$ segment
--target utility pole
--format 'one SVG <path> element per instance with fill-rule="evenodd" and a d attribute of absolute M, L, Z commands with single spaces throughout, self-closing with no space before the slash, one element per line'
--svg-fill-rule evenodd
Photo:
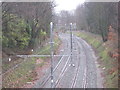
<path fill-rule="evenodd" d="M 53 80 L 53 52 L 54 54 L 53 49 L 53 43 L 54 45 L 53 38 L 53 22 L 51 22 L 50 25 L 50 39 L 51 51 L 51 88 L 53 88 L 54 81 Z"/>
<path fill-rule="evenodd" d="M 72 23 L 70 23 L 70 36 L 71 42 L 70 40 L 71 44 L 71 64 L 68 66 L 72 66 L 75 67 L 75 64 L 74 66 L 72 55 L 73 57 L 73 50 L 72 52 L 73 48 L 72 41 L 73 43 L 72 36 Z"/>

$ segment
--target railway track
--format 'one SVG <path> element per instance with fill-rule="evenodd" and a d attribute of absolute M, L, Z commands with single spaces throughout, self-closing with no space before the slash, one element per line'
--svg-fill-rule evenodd
<path fill-rule="evenodd" d="M 82 88 L 86 88 L 86 87 L 87 81 L 86 83 L 87 78 L 86 75 L 87 67 L 84 68 L 84 73 L 82 85 Z M 85 51 L 86 53 L 86 50 L 83 44 L 81 42 L 82 47 Z M 87 62 L 87 58 L 85 54 L 85 63 L 87 63 L 86 60 Z M 80 40 L 78 43 L 79 47 L 80 45 Z M 77 39 L 77 38 L 76 37 L 76 39 Z"/>
<path fill-rule="evenodd" d="M 78 65 L 76 69 L 76 72 L 73 78 L 71 87 L 69 88 L 75 88 L 76 83 L 79 71 L 80 65 L 80 58 L 77 54 L 77 59 L 79 60 Z M 78 42 L 77 40 L 76 42 Z M 78 44 L 78 46 L 79 46 L 79 45 Z M 78 48 L 78 50 L 79 50 L 79 49 Z M 78 54 L 79 54 L 79 53 L 78 52 Z"/>
<path fill-rule="evenodd" d="M 70 57 L 65 55 L 66 51 L 65 54 L 64 52 L 56 66 L 54 67 L 53 72 L 54 74 L 56 70 L 57 71 L 58 68 L 64 59 L 64 62 L 66 60 L 70 60 L 68 58 Z M 41 88 L 44 88 L 47 83 L 48 83 L 51 78 L 51 75 L 48 75 L 45 80 L 42 81 L 40 85 Z M 68 41 L 69 43 L 68 39 L 67 42 L 65 46 L 63 47 L 69 48 L 69 46 Z M 63 58 L 66 57 L 67 57 L 67 59 Z"/>
<path fill-rule="evenodd" d="M 60 81 L 64 78 L 62 78 L 67 71 L 68 67 L 68 64 L 70 61 L 71 60 L 67 61 L 64 67 L 65 68 L 63 68 L 61 73 L 56 81 L 54 88 L 58 88 L 60 84 Z M 78 64 L 75 72 L 76 72 L 73 78 L 71 87 L 69 88 L 74 88 L 75 86 L 78 75 L 80 65 L 80 61 L 78 56 L 79 54 L 79 52 L 77 56 L 76 54 L 78 60 Z M 76 48 L 77 46 L 73 46 Z M 75 41 L 76 41 L 76 40 L 75 39 Z M 75 45 L 75 42 L 74 43 Z M 78 48 L 79 48 L 80 47 L 78 47 Z M 76 50 L 76 49 L 75 48 L 75 50 Z"/>
<path fill-rule="evenodd" d="M 48 75 L 44 81 L 40 84 L 40 88 L 41 86 L 43 88 L 50 79 L 51 77 L 51 75 Z M 59 65 L 60 65 L 62 61 L 62 59 L 63 61 L 65 56 L 62 56 L 60 60 L 56 66 L 53 71 L 53 73 L 57 70 Z"/>
<path fill-rule="evenodd" d="M 78 63 L 77 61 L 78 65 L 76 67 L 73 79 L 72 78 L 72 83 L 69 88 L 76 88 L 77 78 L 79 78 L 78 75 L 80 71 L 79 68 L 80 70 L 80 58 L 79 54 L 80 56 L 79 51 L 77 55 L 76 54 L 78 61 L 77 59 Z M 65 66 L 64 67 L 56 82 L 55 84 L 55 88 L 58 88 L 60 86 L 61 80 L 64 78 L 62 78 L 65 73 L 65 71 L 66 73 L 68 68 L 69 67 Z M 87 71 L 87 67 L 85 67 L 84 70 L 84 74 L 82 82 L 82 88 L 86 88 L 87 82 L 87 77 L 86 73 Z M 77 40 L 75 40 L 77 44 L 78 48 L 80 48 L 80 42 L 75 38 Z M 83 44 L 81 44 L 82 48 L 86 50 Z M 86 62 L 87 60 L 87 58 L 85 54 L 85 63 L 88 63 Z M 80 49 L 77 50 L 80 51 Z M 86 52 L 85 50 L 84 52 Z M 87 65 L 88 64 L 86 64 L 86 65 Z"/>
<path fill-rule="evenodd" d="M 83 40 L 76 36 L 76 38 L 79 42 L 79 44 L 80 42 L 84 50 L 85 53 L 86 51 L 85 59 L 86 57 L 86 67 L 84 69 L 84 75 L 82 88 L 94 88 L 92 87 L 97 88 L 96 82 L 97 84 L 97 80 L 96 77 L 97 79 L 96 74 L 96 69 L 95 65 L 94 56 L 93 59 L 91 55 L 93 54 L 89 55 L 91 54 L 88 53 L 92 51 L 88 51 L 92 48 L 87 44 L 87 42 Z"/>
<path fill-rule="evenodd" d="M 54 86 L 55 88 L 59 85 L 60 81 L 67 70 L 68 68 L 67 67 L 69 64 L 70 60 L 70 56 L 69 56 L 66 63 L 61 72 L 57 80 L 56 81 Z"/>

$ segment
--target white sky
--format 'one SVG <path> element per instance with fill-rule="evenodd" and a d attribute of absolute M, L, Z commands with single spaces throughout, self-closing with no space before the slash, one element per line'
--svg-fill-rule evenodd
<path fill-rule="evenodd" d="M 61 10 L 70 10 L 68 11 L 76 9 L 77 6 L 85 1 L 86 0 L 55 0 L 55 1 L 57 5 L 55 9 L 55 11 L 59 12 Z"/>

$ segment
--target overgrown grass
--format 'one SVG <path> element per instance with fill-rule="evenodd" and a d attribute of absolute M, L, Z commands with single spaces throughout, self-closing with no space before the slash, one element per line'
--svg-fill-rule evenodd
<path fill-rule="evenodd" d="M 2 71 L 3 73 L 7 71 L 9 69 L 13 67 L 17 64 L 23 61 L 23 59 L 22 58 L 18 58 L 18 60 L 13 60 L 9 62 L 8 63 L 8 58 L 3 58 L 2 61 Z"/>
<path fill-rule="evenodd" d="M 82 32 L 77 33 L 79 32 L 75 33 L 75 34 L 88 42 L 97 52 L 97 54 L 100 58 L 98 60 L 99 64 L 100 62 L 101 68 L 105 68 L 106 69 L 102 72 L 104 72 L 104 77 L 105 75 L 104 80 L 105 78 L 104 83 L 104 87 L 111 88 L 117 88 L 118 86 L 118 75 L 117 64 L 117 60 L 114 59 L 109 56 L 108 53 L 111 49 L 112 51 L 112 49 L 105 46 L 103 44 L 101 37 L 99 35 L 95 35 L 90 33 Z M 114 67 L 116 70 L 114 72 L 110 73 L 110 69 L 111 71 Z M 106 49 L 107 48 L 109 49 Z"/>
<path fill-rule="evenodd" d="M 8 88 L 8 87 L 11 88 L 19 87 L 25 84 L 25 83 L 30 81 L 34 79 L 33 77 L 37 74 L 34 72 L 35 66 L 35 59 L 31 58 L 27 58 L 27 60 L 26 60 L 16 68 L 8 73 L 6 73 L 3 77 L 3 87 Z"/>
<path fill-rule="evenodd" d="M 37 74 L 35 71 L 36 66 L 37 67 L 40 67 L 44 65 L 45 63 L 46 57 L 39 58 L 33 57 L 31 58 L 25 58 L 25 61 L 24 61 L 17 67 L 13 70 L 7 73 L 3 76 L 3 88 L 17 88 L 22 87 L 25 83 L 30 82 L 34 80 Z M 37 49 L 37 51 L 33 54 L 35 54 L 46 55 L 44 54 L 49 55 L 50 53 L 50 47 L 49 43 L 45 45 L 41 48 Z M 59 47 L 60 43 L 60 41 L 58 37 L 56 37 L 54 41 L 55 41 L 54 48 L 55 53 Z M 42 61 L 38 64 L 36 64 L 36 60 L 38 59 L 39 59 Z"/>

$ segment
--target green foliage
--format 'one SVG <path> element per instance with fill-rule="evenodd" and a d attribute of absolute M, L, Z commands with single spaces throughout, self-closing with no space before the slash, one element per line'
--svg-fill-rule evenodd
<path fill-rule="evenodd" d="M 38 35 L 42 36 L 46 36 L 47 33 L 41 29 L 40 32 L 40 34 Z"/>
<path fill-rule="evenodd" d="M 9 42 L 8 38 L 3 35 L 2 38 L 2 43 L 4 47 L 8 47 L 8 40 Z"/>
<path fill-rule="evenodd" d="M 8 49 L 18 48 L 23 50 L 25 48 L 34 48 L 36 45 L 37 47 L 36 43 L 39 45 L 44 41 L 45 41 L 46 37 L 49 37 L 49 25 L 52 19 L 52 9 L 51 4 L 53 4 L 49 2 L 41 3 L 35 3 L 37 2 L 31 3 L 12 3 L 6 2 L 2 4 L 2 18 L 3 24 L 2 22 L 3 30 L 2 28 L 3 36 L 2 42 L 3 48 L 10 48 Z M 31 10 L 31 9 L 32 8 L 32 9 L 32 13 Z M 37 42 L 37 41 L 40 42 L 38 43 Z"/>
<path fill-rule="evenodd" d="M 7 26 L 4 26 L 3 27 L 3 33 L 2 37 L 4 37 L 2 39 L 3 47 L 7 47 L 12 48 L 17 47 L 21 49 L 24 49 L 27 45 L 28 47 L 28 45 L 30 38 L 30 34 L 26 31 L 27 25 L 24 19 L 19 18 L 16 16 L 12 14 L 8 14 L 9 18 L 13 18 L 11 21 L 7 22 Z M 5 27 L 7 27 L 8 30 L 5 29 Z M 8 18 L 7 15 L 6 18 Z M 4 20 L 3 21 L 4 23 Z"/>

